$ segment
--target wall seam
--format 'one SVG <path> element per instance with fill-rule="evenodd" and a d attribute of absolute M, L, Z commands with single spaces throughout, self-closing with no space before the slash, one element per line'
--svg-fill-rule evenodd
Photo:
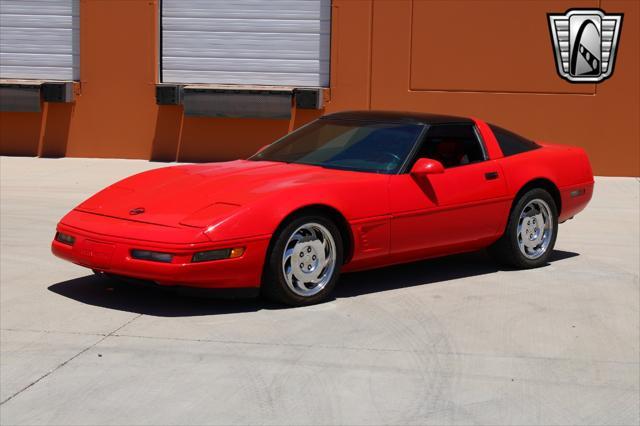
<path fill-rule="evenodd" d="M 371 0 L 369 4 L 370 4 L 370 17 L 369 50 L 369 60 L 368 81 L 369 85 L 368 104 L 368 109 L 371 110 L 372 108 L 373 79 L 373 35 L 374 17 L 374 13 L 375 9 L 373 0 Z"/>

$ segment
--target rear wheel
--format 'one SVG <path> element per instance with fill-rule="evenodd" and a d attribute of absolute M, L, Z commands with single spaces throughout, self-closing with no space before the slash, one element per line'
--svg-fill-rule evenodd
<path fill-rule="evenodd" d="M 313 304 L 324 300 L 330 294 L 338 279 L 343 258 L 343 247 L 340 233 L 336 225 L 332 221 L 321 215 L 304 215 L 291 221 L 278 232 L 267 255 L 262 292 L 269 299 L 289 305 L 298 306 Z"/>
<path fill-rule="evenodd" d="M 512 209 L 505 232 L 501 238 L 489 248 L 489 251 L 496 260 L 509 266 L 522 269 L 533 268 L 545 265 L 550 254 L 553 250 L 557 236 L 558 224 L 558 217 L 556 204 L 548 192 L 540 188 L 535 188 L 522 195 Z"/>

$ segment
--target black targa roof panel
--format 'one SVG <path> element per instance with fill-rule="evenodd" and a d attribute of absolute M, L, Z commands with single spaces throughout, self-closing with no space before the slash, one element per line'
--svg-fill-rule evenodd
<path fill-rule="evenodd" d="M 344 111 L 326 115 L 320 118 L 323 119 L 348 120 L 362 121 L 381 122 L 412 124 L 424 124 L 465 123 L 473 123 L 473 120 L 463 117 L 445 115 L 411 112 L 381 111 Z"/>

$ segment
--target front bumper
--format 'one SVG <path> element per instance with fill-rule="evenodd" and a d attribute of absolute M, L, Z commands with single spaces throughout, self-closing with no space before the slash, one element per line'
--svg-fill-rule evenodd
<path fill-rule="evenodd" d="M 257 237 L 219 242 L 179 243 L 163 243 L 103 234 L 62 223 L 57 225 L 57 231 L 74 237 L 75 241 L 72 246 L 53 239 L 51 247 L 53 254 L 61 258 L 96 271 L 112 275 L 135 278 L 156 283 L 163 286 L 183 286 L 201 288 L 256 288 L 260 286 L 262 271 L 270 236 L 266 235 Z M 191 258 L 195 252 L 228 248 L 232 247 L 246 247 L 244 254 L 237 258 L 192 263 Z M 170 253 L 174 256 L 170 263 L 133 259 L 130 252 L 135 249 Z M 136 226 L 151 228 L 157 225 L 140 224 Z M 163 229 L 156 229 L 158 235 Z"/>

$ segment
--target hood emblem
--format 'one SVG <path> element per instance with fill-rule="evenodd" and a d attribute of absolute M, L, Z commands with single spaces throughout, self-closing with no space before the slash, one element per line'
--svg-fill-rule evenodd
<path fill-rule="evenodd" d="M 141 214 L 145 212 L 145 208 L 141 207 L 140 207 L 130 210 L 129 213 L 131 215 L 137 215 Z"/>

